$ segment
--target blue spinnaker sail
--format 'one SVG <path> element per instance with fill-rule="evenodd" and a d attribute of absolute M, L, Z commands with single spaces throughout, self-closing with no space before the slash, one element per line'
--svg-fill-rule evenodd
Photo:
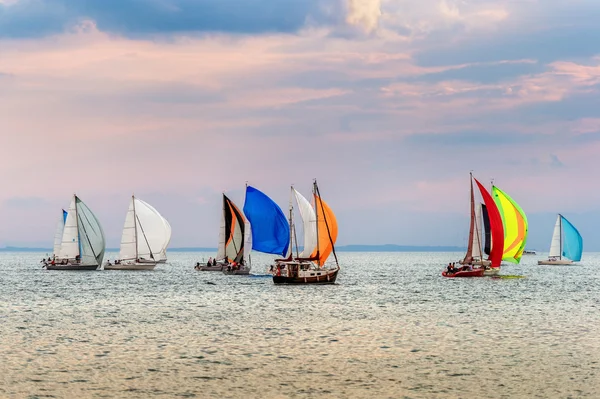
<path fill-rule="evenodd" d="M 290 227 L 286 217 L 279 206 L 265 194 L 250 186 L 246 186 L 246 195 L 243 210 L 251 226 L 252 242 L 252 249 L 260 252 L 285 256 L 288 250 L 290 239 Z"/>
<path fill-rule="evenodd" d="M 67 218 L 68 212 L 63 209 L 63 223 L 65 223 Z"/>
<path fill-rule="evenodd" d="M 582 255 L 583 243 L 582 237 L 578 231 L 565 217 L 561 215 L 564 238 L 563 243 L 563 251 L 562 255 L 567 258 L 571 260 L 576 262 L 581 260 Z"/>

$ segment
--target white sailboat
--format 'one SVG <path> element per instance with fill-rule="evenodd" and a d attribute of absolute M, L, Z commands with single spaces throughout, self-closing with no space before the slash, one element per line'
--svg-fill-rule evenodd
<path fill-rule="evenodd" d="M 170 231 L 165 223 L 165 219 L 152 206 L 141 200 L 132 196 L 128 211 L 126 217 L 122 235 L 119 258 L 114 264 L 107 262 L 104 267 L 105 270 L 153 270 L 157 265 L 161 253 L 166 247 L 170 238 Z"/>
<path fill-rule="evenodd" d="M 92 211 L 74 194 L 66 218 L 62 227 L 62 232 L 60 245 L 55 245 L 55 257 L 51 262 L 46 264 L 46 270 L 96 270 L 101 266 L 105 250 L 105 238 L 101 225 Z M 61 227 L 60 222 L 57 231 L 57 235 Z"/>
<path fill-rule="evenodd" d="M 558 214 L 551 241 L 549 256 L 547 260 L 538 261 L 538 265 L 568 265 L 581 260 L 583 244 L 581 236 L 575 227 L 565 218 L 560 214 Z"/>

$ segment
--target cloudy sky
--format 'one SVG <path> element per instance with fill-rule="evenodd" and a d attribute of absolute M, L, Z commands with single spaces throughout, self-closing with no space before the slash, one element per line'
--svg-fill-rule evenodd
<path fill-rule="evenodd" d="M 339 244 L 464 245 L 468 231 L 468 174 L 470 170 L 486 185 L 491 179 L 525 208 L 530 220 L 530 247 L 547 251 L 556 212 L 561 212 L 579 227 L 587 250 L 600 250 L 600 190 L 597 186 L 600 157 L 600 2 L 591 0 L 135 0 L 0 0 L 0 182 L 0 245 L 50 245 L 58 216 L 74 191 L 98 214 L 111 246 L 117 246 L 131 193 L 154 205 L 172 222 L 174 246 L 216 246 L 222 191 L 241 204 L 245 181 L 287 206 L 290 184 L 309 196 L 312 178 L 318 178 L 322 195 L 337 214 L 340 227 Z"/>

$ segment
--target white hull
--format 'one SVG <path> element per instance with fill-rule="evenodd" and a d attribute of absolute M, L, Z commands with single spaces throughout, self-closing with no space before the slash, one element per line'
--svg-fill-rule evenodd
<path fill-rule="evenodd" d="M 573 261 L 566 259 L 557 260 L 553 260 L 547 259 L 549 260 L 544 260 L 538 261 L 538 265 L 569 265 L 573 264 Z"/>
<path fill-rule="evenodd" d="M 157 263 L 143 262 L 145 263 L 124 263 L 108 265 L 104 265 L 104 270 L 152 270 L 156 267 Z"/>
<path fill-rule="evenodd" d="M 162 259 L 157 262 L 159 264 L 165 264 L 167 261 L 167 259 Z"/>
<path fill-rule="evenodd" d="M 499 274 L 500 268 L 491 268 L 484 271 L 484 276 L 494 276 Z"/>
<path fill-rule="evenodd" d="M 491 261 L 487 260 L 477 260 L 470 263 L 474 266 L 489 266 L 491 265 Z M 458 262 L 459 264 L 463 265 L 465 264 L 462 260 Z"/>

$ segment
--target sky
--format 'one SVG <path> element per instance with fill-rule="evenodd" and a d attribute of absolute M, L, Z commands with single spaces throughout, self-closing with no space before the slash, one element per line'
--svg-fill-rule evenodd
<path fill-rule="evenodd" d="M 130 195 L 134 194 L 157 208 L 173 225 L 172 247 L 216 246 L 223 191 L 242 207 L 246 182 L 268 194 L 286 210 L 292 185 L 309 197 L 313 178 L 317 178 L 321 193 L 338 217 L 340 244 L 466 245 L 469 219 L 469 171 L 488 187 L 491 179 L 521 205 L 530 219 L 529 247 L 547 251 L 557 211 L 576 224 L 584 238 L 584 250 L 600 252 L 600 192 L 597 174 L 600 169 L 600 33 L 600 2 L 591 0 L 375 0 L 0 0 L 0 182 L 0 246 L 51 246 L 57 221 L 74 192 L 94 211 L 102 223 L 109 248 L 118 246 Z"/>

